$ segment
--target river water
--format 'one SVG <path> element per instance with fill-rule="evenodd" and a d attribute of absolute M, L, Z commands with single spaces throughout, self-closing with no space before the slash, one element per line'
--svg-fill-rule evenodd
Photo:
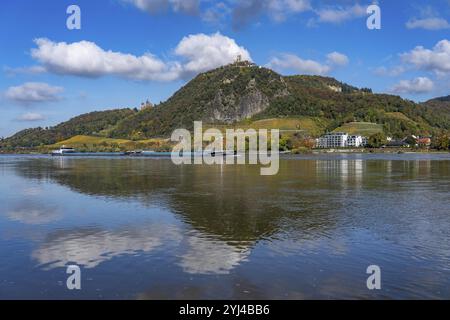
<path fill-rule="evenodd" d="M 288 156 L 281 159 L 279 175 L 262 177 L 258 166 L 220 165 L 175 166 L 169 159 L 101 157 L 52 158 L 44 156 L 0 156 L 0 299 L 261 299 L 387 299 L 450 299 L 450 155 L 440 154 L 364 155 L 335 155 Z M 81 290 L 67 290 L 67 265 L 78 265 L 81 269 Z M 372 264 L 381 268 L 381 290 L 368 290 L 366 269 Z"/>

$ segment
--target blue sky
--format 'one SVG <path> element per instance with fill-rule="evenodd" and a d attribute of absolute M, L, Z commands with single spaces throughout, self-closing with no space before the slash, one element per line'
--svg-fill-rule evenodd
<path fill-rule="evenodd" d="M 45 0 L 39 1 L 7 0 L 1 2 L 0 19 L 0 38 L 2 45 L 0 52 L 0 136 L 8 136 L 23 128 L 53 125 L 85 112 L 123 107 L 137 107 L 147 99 L 155 103 L 165 100 L 191 78 L 200 72 L 231 62 L 238 53 L 260 65 L 268 66 L 283 74 L 317 74 L 328 75 L 358 87 L 370 87 L 376 92 L 389 92 L 417 101 L 450 94 L 450 0 L 408 1 L 375 1 L 381 9 L 381 30 L 368 30 L 366 8 L 373 1 L 327 0 L 128 0 L 64 1 Z M 77 4 L 81 10 L 81 30 L 69 30 L 66 25 L 68 5 Z"/>

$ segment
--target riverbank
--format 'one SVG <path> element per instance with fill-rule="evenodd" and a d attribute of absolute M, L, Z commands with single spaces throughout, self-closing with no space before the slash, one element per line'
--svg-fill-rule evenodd
<path fill-rule="evenodd" d="M 446 151 L 431 149 L 416 149 L 394 148 L 380 148 L 376 149 L 299 149 L 288 151 L 279 152 L 285 154 L 287 153 L 295 155 L 308 154 L 448 154 L 450 151 Z M 79 151 L 71 156 L 99 156 L 103 155 L 112 156 L 135 156 L 124 151 L 111 152 L 105 151 Z M 0 155 L 51 155 L 51 151 L 40 152 L 35 150 L 30 150 L 20 149 L 22 150 L 6 151 L 0 150 Z M 157 150 L 146 152 L 153 156 L 162 155 L 170 155 L 171 150 Z"/>
<path fill-rule="evenodd" d="M 450 152 L 450 151 L 445 151 L 433 149 L 426 149 L 404 148 L 364 148 L 366 149 L 358 148 L 353 149 L 305 149 L 293 150 L 292 153 L 295 154 L 345 154 L 349 153 L 354 154 L 371 154 L 375 153 L 384 154 L 397 154 L 420 153 L 441 153 L 445 154 Z"/>

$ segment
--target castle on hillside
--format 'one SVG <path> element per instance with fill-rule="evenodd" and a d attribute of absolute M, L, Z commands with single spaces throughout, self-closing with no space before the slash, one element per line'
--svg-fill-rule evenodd
<path fill-rule="evenodd" d="M 146 102 L 142 102 L 141 104 L 141 108 L 139 109 L 143 110 L 150 109 L 154 107 L 154 106 L 147 98 L 147 101 Z"/>
<path fill-rule="evenodd" d="M 238 54 L 240 55 L 237 55 L 236 59 L 233 64 L 235 66 L 243 68 L 244 67 L 253 67 L 257 66 L 256 64 L 251 62 L 247 60 L 242 60 L 242 55 Z"/>

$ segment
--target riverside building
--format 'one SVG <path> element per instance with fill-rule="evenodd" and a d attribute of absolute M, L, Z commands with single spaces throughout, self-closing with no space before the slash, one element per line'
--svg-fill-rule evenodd
<path fill-rule="evenodd" d="M 342 148 L 353 147 L 355 148 L 367 146 L 368 140 L 366 137 L 355 135 L 349 135 L 348 133 L 338 132 L 333 133 L 328 133 L 318 139 L 317 140 L 317 148 Z"/>

